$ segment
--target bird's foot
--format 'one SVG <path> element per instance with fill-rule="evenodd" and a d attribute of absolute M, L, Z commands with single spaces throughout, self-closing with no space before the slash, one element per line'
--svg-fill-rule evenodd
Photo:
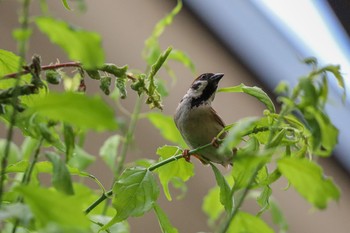
<path fill-rule="evenodd" d="M 189 153 L 190 150 L 188 149 L 184 149 L 182 155 L 184 159 L 188 162 L 190 162 L 190 157 L 191 155 Z"/>
<path fill-rule="evenodd" d="M 220 144 L 219 145 L 219 141 L 215 136 L 212 141 L 211 142 L 211 143 L 213 147 L 218 148 Z"/>

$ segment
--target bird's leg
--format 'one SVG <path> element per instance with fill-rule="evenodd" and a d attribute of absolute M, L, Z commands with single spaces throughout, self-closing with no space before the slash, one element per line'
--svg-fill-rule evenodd
<path fill-rule="evenodd" d="M 219 141 L 218 138 L 214 137 L 211 142 L 212 146 L 216 148 L 218 148 L 220 144 L 219 145 Z"/>
<path fill-rule="evenodd" d="M 189 153 L 190 150 L 188 149 L 184 149 L 183 153 L 182 154 L 183 158 L 188 162 L 190 162 L 190 157 L 191 155 Z"/>

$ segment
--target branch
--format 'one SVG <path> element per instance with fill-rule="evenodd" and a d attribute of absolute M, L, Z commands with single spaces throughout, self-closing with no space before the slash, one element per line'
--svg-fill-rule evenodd
<path fill-rule="evenodd" d="M 41 70 L 51 70 L 68 67 L 81 67 L 81 63 L 79 62 L 66 62 L 68 63 L 63 63 L 55 64 L 51 65 L 41 66 Z M 29 74 L 30 72 L 30 70 L 25 67 L 24 66 L 24 70 L 22 71 L 9 74 L 6 75 L 1 78 L 4 79 L 16 78 L 22 75 Z"/>

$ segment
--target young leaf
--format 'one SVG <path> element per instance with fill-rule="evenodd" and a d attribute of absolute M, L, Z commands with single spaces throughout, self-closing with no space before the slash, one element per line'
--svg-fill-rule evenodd
<path fill-rule="evenodd" d="M 71 177 L 66 165 L 60 158 L 60 156 L 52 152 L 47 152 L 45 156 L 49 159 L 53 166 L 52 183 L 55 188 L 59 191 L 64 193 L 68 195 L 73 195 L 74 193 Z"/>
<path fill-rule="evenodd" d="M 82 210 L 83 209 L 79 200 L 72 196 L 68 196 L 57 192 L 51 189 L 47 189 L 39 187 L 29 186 L 25 186 L 21 187 L 17 187 L 16 191 L 23 195 L 25 201 L 29 206 L 32 212 L 38 221 L 38 225 L 45 226 L 51 223 L 59 224 L 64 227 L 74 228 L 84 230 L 88 230 L 90 223 L 88 219 L 84 214 Z M 64 210 L 64 213 L 61 211 Z"/>
<path fill-rule="evenodd" d="M 71 10 L 71 9 L 67 1 L 68 0 L 61 0 L 61 1 L 63 5 L 67 10 Z"/>
<path fill-rule="evenodd" d="M 217 184 L 220 188 L 220 200 L 221 204 L 225 207 L 225 210 L 229 213 L 231 213 L 233 205 L 233 198 L 231 194 L 231 189 L 226 180 L 219 170 L 218 170 L 216 166 L 211 163 L 210 164 L 215 175 L 216 180 Z"/>
<path fill-rule="evenodd" d="M 321 167 L 314 163 L 306 159 L 301 159 L 293 157 L 286 157 L 279 160 L 277 164 L 280 171 L 303 197 L 310 203 L 316 207 L 322 209 L 326 208 L 327 204 L 330 199 L 338 200 L 340 195 L 340 191 L 330 178 L 324 177 Z"/>
<path fill-rule="evenodd" d="M 113 205 L 117 212 L 112 221 L 117 222 L 124 220 L 130 216 L 139 216 L 150 210 L 153 206 L 159 195 L 159 191 L 157 183 L 152 173 L 144 168 L 135 167 L 133 168 L 126 169 L 118 179 L 114 185 L 113 190 L 114 195 L 113 200 Z"/>
<path fill-rule="evenodd" d="M 20 151 L 18 147 L 15 143 L 11 141 L 9 147 L 10 147 L 9 150 L 8 160 L 8 164 L 12 164 L 17 162 L 21 157 L 21 155 Z M 7 140 L 3 139 L 0 139 L 0 158 L 1 160 L 4 156 L 5 150 L 6 145 L 7 147 Z"/>
<path fill-rule="evenodd" d="M 32 104 L 26 111 L 29 116 L 36 113 L 44 117 L 65 122 L 84 129 L 92 129 L 100 131 L 108 129 L 111 130 L 116 128 L 117 124 L 112 109 L 105 104 L 99 96 L 91 97 L 77 93 L 68 92 L 64 93 L 50 93 L 43 97 L 36 97 Z"/>
<path fill-rule="evenodd" d="M 100 149 L 99 153 L 102 158 L 108 167 L 113 171 L 114 171 L 115 166 L 115 162 L 117 155 L 119 144 L 121 138 L 120 135 L 113 135 L 106 140 Z"/>
<path fill-rule="evenodd" d="M 268 226 L 262 219 L 258 217 L 245 212 L 239 211 L 231 223 L 229 228 L 227 232 L 234 233 L 240 233 L 244 232 L 255 233 L 274 233 L 273 229 Z"/>
<path fill-rule="evenodd" d="M 253 87 L 243 85 L 245 84 L 240 84 L 240 85 L 232 87 L 222 88 L 217 91 L 220 92 L 243 92 L 256 98 L 264 104 L 270 112 L 274 113 L 276 112 L 275 107 L 272 101 L 268 95 L 260 88 L 255 86 Z"/>
<path fill-rule="evenodd" d="M 157 216 L 159 223 L 160 226 L 163 233 L 178 233 L 178 230 L 174 227 L 172 225 L 168 217 L 160 207 L 159 205 L 155 204 L 154 206 L 154 210 Z"/>
<path fill-rule="evenodd" d="M 38 17 L 35 21 L 38 27 L 42 32 L 48 36 L 52 43 L 59 45 L 68 55 L 71 60 L 81 61 L 85 69 L 93 69 L 97 67 L 102 66 L 104 62 L 104 53 L 101 44 L 101 37 L 96 33 L 90 32 L 80 29 L 74 28 L 65 22 L 49 17 Z"/>
<path fill-rule="evenodd" d="M 163 187 L 164 192 L 168 200 L 172 200 L 169 190 L 168 183 L 172 180 L 176 178 L 177 178 L 185 182 L 186 181 L 191 177 L 194 175 L 194 167 L 192 163 L 188 163 L 183 159 L 181 159 L 165 165 L 158 168 L 157 171 L 161 183 Z M 164 146 L 162 147 L 157 149 L 157 154 L 161 156 L 160 160 L 163 160 L 175 155 L 176 155 L 183 152 L 177 147 L 175 146 Z"/>
<path fill-rule="evenodd" d="M 147 117 L 152 124 L 158 129 L 163 137 L 171 142 L 179 145 L 183 147 L 187 146 L 186 145 L 174 122 L 173 117 L 165 115 L 165 114 L 155 112 L 151 112 L 147 114 Z"/>
<path fill-rule="evenodd" d="M 145 46 L 143 52 L 143 56 L 147 62 L 148 65 L 151 65 L 155 63 L 161 52 L 158 41 L 159 38 L 164 31 L 167 26 L 171 24 L 174 18 L 180 11 L 182 7 L 182 1 L 178 0 L 177 3 L 176 7 L 167 15 L 157 23 L 153 30 L 152 34 L 145 42 Z"/>

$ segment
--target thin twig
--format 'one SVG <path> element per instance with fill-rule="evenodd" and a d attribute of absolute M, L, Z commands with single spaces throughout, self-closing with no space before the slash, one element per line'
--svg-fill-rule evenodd
<path fill-rule="evenodd" d="M 51 70 L 68 67 L 81 67 L 81 63 L 79 62 L 67 62 L 65 63 L 61 63 L 49 65 L 43 66 L 41 66 L 41 70 Z M 2 77 L 1 79 L 3 79 L 16 78 L 26 74 L 29 74 L 30 72 L 30 70 L 26 69 L 24 70 L 19 72 L 8 74 Z"/>

